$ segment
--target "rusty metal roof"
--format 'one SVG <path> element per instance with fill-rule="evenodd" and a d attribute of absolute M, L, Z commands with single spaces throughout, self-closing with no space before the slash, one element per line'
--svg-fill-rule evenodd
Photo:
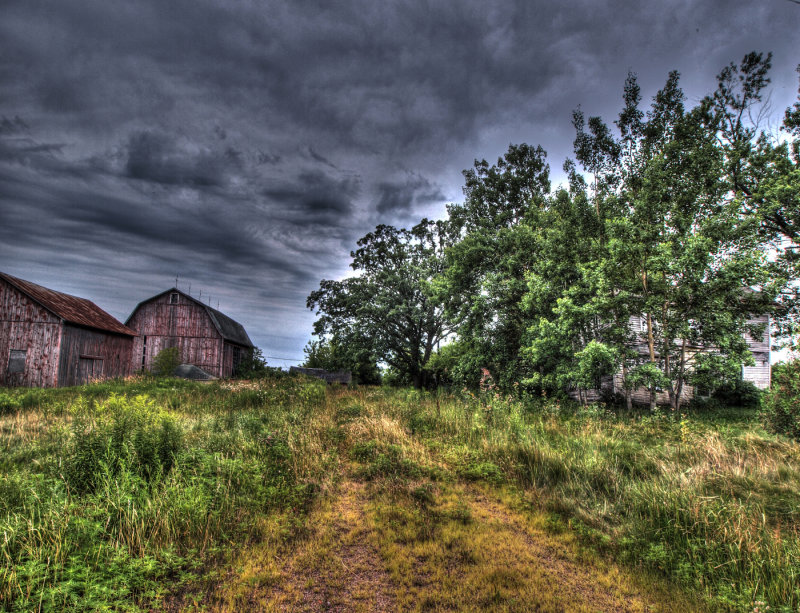
<path fill-rule="evenodd" d="M 76 325 L 131 336 L 137 336 L 137 333 L 123 324 L 89 300 L 55 291 L 22 279 L 0 272 L 0 279 L 4 280 L 17 289 L 64 321 Z"/>

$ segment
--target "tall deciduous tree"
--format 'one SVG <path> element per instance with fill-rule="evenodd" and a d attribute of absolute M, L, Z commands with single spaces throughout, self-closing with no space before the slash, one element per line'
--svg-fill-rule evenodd
<path fill-rule="evenodd" d="M 444 250 L 450 238 L 447 223 L 424 220 L 410 230 L 381 225 L 358 241 L 358 249 L 351 253 L 351 266 L 358 276 L 339 281 L 323 280 L 319 288 L 308 296 L 307 306 L 320 314 L 313 331 L 321 337 L 333 337 L 340 346 L 352 345 L 368 351 L 410 379 L 417 387 L 425 385 L 425 366 L 438 344 L 451 330 L 443 315 L 445 305 L 434 297 L 431 285 L 434 278 L 442 272 Z"/>
<path fill-rule="evenodd" d="M 716 110 L 711 97 L 687 112 L 676 72 L 656 95 L 646 118 L 638 108 L 638 91 L 634 77 L 629 77 L 625 91 L 625 107 L 617 122 L 621 136 L 615 144 L 609 144 L 610 132 L 597 117 L 589 120 L 592 133 L 603 137 L 588 141 L 579 128 L 575 154 L 586 170 L 595 174 L 597 213 L 604 224 L 602 258 L 587 268 L 595 272 L 589 310 L 608 322 L 619 321 L 623 314 L 644 316 L 645 330 L 616 334 L 620 350 L 628 343 L 624 339 L 635 333 L 644 351 L 628 373 L 631 382 L 648 382 L 653 404 L 657 387 L 665 387 L 675 408 L 690 374 L 694 356 L 700 348 L 736 359 L 719 363 L 741 363 L 749 356 L 742 335 L 747 329 L 747 315 L 769 310 L 780 280 L 772 280 L 764 254 L 758 220 L 748 217 L 743 198 L 737 198 L 726 178 L 742 174 L 734 159 L 736 151 L 747 152 L 744 143 L 725 143 L 719 136 L 727 130 L 725 116 Z M 746 89 L 755 95 L 765 73 L 759 69 L 759 58 L 746 57 L 739 70 L 755 75 Z M 749 286 L 759 286 L 760 292 L 745 292 Z M 592 145 L 605 154 L 592 156 Z M 607 299 L 624 295 L 624 302 Z"/>
<path fill-rule="evenodd" d="M 722 71 L 718 78 L 718 88 L 710 98 L 720 122 L 719 137 L 725 157 L 725 178 L 731 196 L 741 202 L 743 211 L 759 222 L 763 238 L 779 256 L 774 263 L 777 273 L 796 280 L 800 277 L 800 158 L 800 89 L 797 102 L 786 110 L 779 133 L 772 133 L 763 129 L 764 113 L 768 106 L 764 101 L 764 90 L 769 82 L 768 74 L 771 56 L 752 53 L 746 56 L 740 65 L 731 64 Z M 796 336 L 800 319 L 797 287 L 787 289 L 781 298 L 784 307 L 778 321 L 784 334 L 790 338 Z"/>
<path fill-rule="evenodd" d="M 550 187 L 546 154 L 542 148 L 523 144 L 510 146 L 505 155 L 492 166 L 484 160 L 476 161 L 473 169 L 465 171 L 464 203 L 448 206 L 450 223 L 461 239 L 447 253 L 447 269 L 439 284 L 440 295 L 449 299 L 448 317 L 456 323 L 461 346 L 459 371 L 473 374 L 474 379 L 465 383 L 477 383 L 481 367 L 488 367 L 498 381 L 509 385 L 520 377 L 524 364 L 520 357 L 521 342 L 528 322 L 521 300 L 526 290 L 526 274 L 540 255 L 536 224 L 531 221 L 539 215 Z"/>

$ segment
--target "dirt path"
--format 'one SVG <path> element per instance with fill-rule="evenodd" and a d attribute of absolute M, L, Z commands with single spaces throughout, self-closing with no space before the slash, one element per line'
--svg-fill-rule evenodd
<path fill-rule="evenodd" d="M 335 492 L 312 513 L 308 521 L 311 531 L 284 559 L 264 558 L 248 571 L 251 581 L 240 575 L 236 597 L 211 607 L 218 611 L 347 612 L 429 611 L 612 612 L 639 613 L 663 611 L 674 613 L 698 609 L 668 587 L 638 581 L 629 570 L 591 556 L 581 556 L 570 532 L 556 533 L 546 528 L 542 518 L 525 514 L 503 501 L 492 488 L 451 482 L 439 490 L 436 515 L 438 524 L 428 538 L 413 538 L 401 527 L 407 517 L 407 529 L 420 514 L 410 506 L 383 498 L 375 487 L 346 476 Z"/>
<path fill-rule="evenodd" d="M 308 524 L 314 527 L 310 535 L 285 562 L 279 579 L 271 590 L 255 589 L 248 599 L 254 610 L 278 611 L 379 612 L 395 610 L 393 586 L 375 547 L 370 523 L 365 514 L 366 497 L 364 484 L 348 479 L 340 484 L 335 499 L 325 504 L 312 514 Z"/>

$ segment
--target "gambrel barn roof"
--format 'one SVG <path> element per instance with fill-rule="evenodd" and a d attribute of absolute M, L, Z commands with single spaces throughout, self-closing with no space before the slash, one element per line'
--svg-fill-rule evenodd
<path fill-rule="evenodd" d="M 64 322 L 84 327 L 130 336 L 138 336 L 135 332 L 123 324 L 89 300 L 59 292 L 0 272 L 0 278 L 58 317 Z"/>
<path fill-rule="evenodd" d="M 143 305 L 151 301 L 167 294 L 177 293 L 200 306 L 206 311 L 217 330 L 225 341 L 252 348 L 254 346 L 242 325 L 226 315 L 176 288 L 172 288 L 149 298 L 139 303 L 126 321 L 126 324 L 130 322 L 137 310 Z"/>

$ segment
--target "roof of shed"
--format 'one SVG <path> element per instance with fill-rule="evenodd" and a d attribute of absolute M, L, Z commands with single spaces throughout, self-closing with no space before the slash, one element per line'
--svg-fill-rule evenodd
<path fill-rule="evenodd" d="M 59 292 L 0 272 L 0 277 L 21 292 L 64 321 L 72 324 L 130 336 L 137 336 L 137 333 L 124 325 L 108 313 L 89 300 Z"/>
<path fill-rule="evenodd" d="M 228 316 L 180 290 L 176 288 L 171 288 L 139 303 L 128 318 L 126 323 L 130 322 L 133 316 L 142 305 L 169 293 L 177 293 L 194 302 L 204 308 L 220 334 L 224 340 L 247 347 L 254 347 L 254 346 L 242 325 Z"/>

